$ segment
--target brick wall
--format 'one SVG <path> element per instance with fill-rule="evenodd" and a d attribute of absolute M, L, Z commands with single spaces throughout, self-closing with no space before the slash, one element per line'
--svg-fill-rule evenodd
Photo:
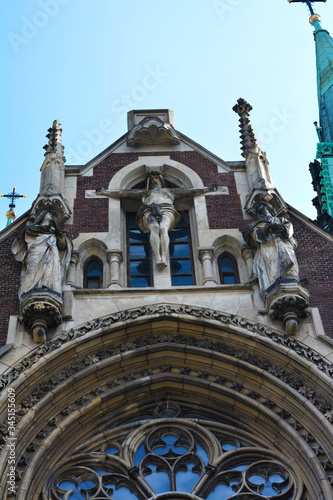
<path fill-rule="evenodd" d="M 332 301 L 333 273 L 332 245 L 329 241 L 295 218 L 291 216 L 299 246 L 297 252 L 300 268 L 300 277 L 308 277 L 309 283 L 308 288 L 311 294 L 311 305 L 319 308 L 327 335 L 333 336 L 333 305 Z M 106 232 L 108 228 L 108 199 L 93 199 L 85 198 L 85 190 L 94 190 L 99 187 L 107 188 L 113 175 L 125 166 L 137 160 L 140 153 L 112 154 L 94 168 L 94 176 L 78 177 L 77 190 L 77 198 L 74 205 L 74 224 L 66 226 L 70 239 L 76 238 L 79 233 L 92 232 Z M 170 155 L 172 159 L 186 165 L 194 170 L 201 178 L 205 186 L 215 183 L 229 188 L 229 195 L 222 195 L 206 196 L 206 201 L 210 227 L 213 229 L 238 228 L 242 231 L 250 221 L 243 219 L 239 194 L 237 194 L 235 181 L 233 173 L 218 173 L 216 164 L 196 152 L 175 152 Z M 17 295 L 19 284 L 21 264 L 14 259 L 10 249 L 12 242 L 23 229 L 23 224 L 0 243 L 0 270 L 5 279 L 0 282 L 0 346 L 5 343 L 8 327 L 9 316 L 17 314 L 19 304 Z M 164 155 L 169 153 L 161 152 L 149 155 Z"/>
<path fill-rule="evenodd" d="M 11 251 L 11 246 L 15 238 L 18 236 L 25 226 L 25 224 L 22 224 L 5 239 L 0 242 L 0 271 L 1 275 L 0 286 L 0 346 L 5 345 L 7 336 L 9 319 L 10 315 L 19 315 L 19 309 L 18 290 L 20 282 L 21 263 L 16 261 Z"/>
<path fill-rule="evenodd" d="M 93 199 L 85 198 L 85 190 L 94 190 L 100 187 L 107 188 L 114 174 L 125 166 L 137 160 L 140 154 L 134 153 L 113 154 L 102 161 L 94 170 L 94 175 L 90 177 L 78 177 L 77 188 L 77 196 L 74 206 L 74 222 L 72 226 L 67 225 L 66 229 L 71 238 L 76 238 L 80 232 L 106 232 L 108 228 L 108 199 Z M 215 195 L 206 197 L 208 216 L 211 228 L 232 228 L 239 227 L 243 230 L 244 222 L 241 207 L 240 198 L 236 191 L 235 179 L 233 173 L 218 173 L 216 164 L 196 152 L 175 152 L 170 155 L 172 160 L 180 162 L 193 169 L 201 178 L 205 186 L 215 183 L 229 188 L 229 195 Z M 166 155 L 162 153 L 145 153 L 145 156 L 154 155 Z"/>
<path fill-rule="evenodd" d="M 309 291 L 311 295 L 310 305 L 313 307 L 318 307 L 320 312 L 326 334 L 333 338 L 333 244 L 326 238 L 314 231 L 304 223 L 291 215 L 289 220 L 293 223 L 298 246 L 296 253 L 299 265 L 299 270 L 300 278 L 308 278 L 309 283 L 306 287 Z"/>

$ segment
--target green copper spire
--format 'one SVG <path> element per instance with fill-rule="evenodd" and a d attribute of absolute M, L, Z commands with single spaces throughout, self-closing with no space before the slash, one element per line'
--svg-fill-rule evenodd
<path fill-rule="evenodd" d="M 321 168 L 319 173 L 320 181 L 317 187 L 318 197 L 320 200 L 320 208 L 323 216 L 324 226 L 332 230 L 332 224 L 333 210 L 333 40 L 327 31 L 321 27 L 319 15 L 313 14 L 310 18 L 310 22 L 314 27 L 314 32 L 316 55 L 317 79 L 317 88 L 319 112 L 319 126 L 315 123 L 318 135 L 320 141 L 317 146 L 317 158 L 321 163 Z"/>
<path fill-rule="evenodd" d="M 313 25 L 315 29 L 314 36 L 315 40 L 316 54 L 317 78 L 317 85 L 319 112 L 319 121 L 321 129 L 321 142 L 333 142 L 333 40 L 327 31 L 322 28 L 319 21 L 319 16 L 315 15 L 311 15 L 310 21 Z"/>
<path fill-rule="evenodd" d="M 316 160 L 309 165 L 314 189 L 317 193 L 317 197 L 312 201 L 317 210 L 317 219 L 318 223 L 328 230 L 333 232 L 333 40 L 327 31 L 321 27 L 320 18 L 313 10 L 313 4 L 324 0 L 287 0 L 291 3 L 303 3 L 307 5 L 311 14 L 310 21 L 314 28 L 314 33 L 316 56 L 317 84 L 317 90 L 319 113 L 319 124 L 315 122 L 318 139 Z"/>

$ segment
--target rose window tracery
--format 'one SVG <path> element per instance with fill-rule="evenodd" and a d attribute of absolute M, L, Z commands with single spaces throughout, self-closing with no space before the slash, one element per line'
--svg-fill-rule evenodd
<path fill-rule="evenodd" d="M 213 429 L 205 421 L 177 419 L 169 420 L 165 419 L 127 424 L 125 433 L 121 427 L 108 432 L 107 439 L 103 446 L 92 447 L 90 439 L 87 451 L 81 446 L 78 453 L 66 459 L 54 474 L 48 488 L 44 492 L 43 499 L 64 500 L 100 500 L 104 499 L 117 500 L 166 500 L 170 499 L 223 500 L 301 500 L 303 488 L 300 484 L 295 473 L 282 461 L 280 456 L 272 451 L 259 446 L 242 436 L 240 432 L 232 432 L 228 426 L 214 423 Z"/>

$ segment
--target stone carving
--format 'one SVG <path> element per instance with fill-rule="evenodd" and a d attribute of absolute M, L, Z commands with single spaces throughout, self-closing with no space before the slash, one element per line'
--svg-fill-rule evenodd
<path fill-rule="evenodd" d="M 298 280 L 298 265 L 295 253 L 296 246 L 296 242 L 293 237 L 293 228 L 291 223 L 286 219 L 282 217 L 277 217 L 275 211 L 272 206 L 263 201 L 256 207 L 256 214 L 257 220 L 246 228 L 243 234 L 245 240 L 248 244 L 256 249 L 256 252 L 253 264 L 253 275 L 252 279 L 258 279 L 260 291 L 263 298 L 265 298 L 270 287 L 277 283 L 282 278 Z"/>
<path fill-rule="evenodd" d="M 33 328 L 34 340 L 39 341 L 46 340 L 47 327 L 56 326 L 61 322 L 61 312 L 62 300 L 61 296 L 63 280 L 67 270 L 70 260 L 72 245 L 65 233 L 60 230 L 51 213 L 44 210 L 32 224 L 28 225 L 12 245 L 12 251 L 16 259 L 23 264 L 21 274 L 21 279 L 19 291 L 22 319 L 27 328 Z M 34 323 L 38 320 L 38 325 Z"/>
<path fill-rule="evenodd" d="M 159 317 L 176 314 L 186 315 L 215 321 L 226 327 L 231 326 L 244 329 L 251 333 L 263 336 L 293 351 L 298 355 L 305 358 L 314 364 L 329 377 L 333 379 L 333 364 L 328 362 L 322 355 L 297 340 L 264 325 L 230 314 L 221 313 L 214 310 L 204 309 L 186 305 L 157 304 L 114 313 L 105 318 L 92 320 L 81 326 L 63 333 L 54 339 L 45 342 L 1 375 L 0 382 L 0 393 L 22 373 L 36 363 L 39 359 L 47 354 L 60 348 L 67 343 L 94 331 L 108 330 L 111 325 L 121 322 L 154 315 Z M 207 339 L 195 339 L 199 347 L 217 350 L 213 343 Z M 223 353 L 233 355 L 235 351 L 234 346 L 226 345 Z M 174 341 L 174 337 L 170 334 L 166 339 L 164 334 L 159 341 Z M 91 364 L 93 360 L 87 360 L 86 365 Z M 103 359 L 108 357 L 103 350 Z M 112 355 L 116 354 L 116 350 L 112 350 Z M 79 366 L 76 371 L 80 370 Z"/>
<path fill-rule="evenodd" d="M 303 425 L 293 418 L 290 413 L 279 407 L 275 402 L 255 391 L 251 390 L 245 396 L 256 400 L 261 397 L 266 398 L 261 404 L 272 410 L 283 419 L 287 421 L 301 436 L 306 442 L 313 441 L 312 447 L 317 455 L 322 455 L 320 459 L 321 463 L 327 467 L 327 463 L 330 463 L 324 451 L 320 445 L 316 443 L 316 438 L 309 432 L 303 429 Z M 62 409 L 55 418 L 47 424 L 49 428 L 44 428 L 36 434 L 35 439 L 28 445 L 20 462 L 20 466 L 25 468 L 28 464 L 32 453 L 34 452 L 41 440 L 46 438 L 53 428 L 69 415 L 77 409 L 71 403 Z M 161 418 L 176 418 L 182 415 L 181 409 L 178 405 L 161 402 L 158 407 L 164 414 L 159 414 L 155 408 L 154 417 Z M 232 380 L 220 376 L 216 376 L 212 373 L 205 372 L 205 378 L 211 377 L 212 382 L 228 387 L 237 392 L 249 390 L 241 384 Z M 306 390 L 306 386 L 299 386 L 302 382 L 300 380 L 294 383 L 295 388 L 299 385 L 298 391 L 307 398 L 313 397 L 313 390 L 310 395 Z M 111 388 L 129 381 L 125 374 L 123 379 L 115 379 L 111 382 L 105 384 Z M 80 407 L 90 404 L 91 398 L 84 396 L 74 402 Z M 108 352 L 110 356 L 116 348 L 113 346 L 99 351 L 99 358 L 104 358 L 104 354 Z M 249 362 L 249 354 L 244 351 L 235 351 L 234 355 L 240 359 L 245 358 Z M 6 433 L 6 429 L 3 425 L 1 429 L 2 439 L 2 448 L 7 439 Z M 191 370 L 187 367 L 187 373 L 184 373 L 184 366 L 176 369 L 183 375 L 190 375 Z M 90 392 L 97 395 L 105 391 L 100 387 Z M 329 410 L 325 416 L 329 422 L 333 412 Z M 137 380 L 136 374 L 130 374 L 131 380 Z M 46 394 L 47 388 L 45 382 L 43 387 L 44 393 L 40 397 Z M 152 345 L 152 337 L 148 338 L 146 343 Z M 287 373 L 283 370 L 285 377 L 279 376 L 285 381 Z M 163 373 L 163 366 L 156 370 Z M 161 336 L 155 339 L 156 344 L 160 340 Z M 197 372 L 196 376 L 200 378 L 201 372 Z M 142 340 L 136 343 L 142 345 Z M 165 413 L 166 409 L 168 412 L 167 416 Z M 270 362 L 266 359 L 266 364 Z M 52 390 L 50 386 L 48 390 Z M 305 387 L 304 391 L 301 389 Z"/>
<path fill-rule="evenodd" d="M 147 177 L 147 185 L 145 190 L 140 189 L 116 190 L 109 191 L 102 188 L 97 189 L 96 193 L 100 195 L 108 196 L 112 198 L 128 198 L 141 200 L 142 204 L 137 213 L 136 222 L 141 232 L 150 234 L 150 243 L 156 263 L 160 267 L 167 267 L 167 256 L 169 245 L 169 239 L 168 232 L 175 228 L 181 217 L 174 206 L 175 199 L 180 197 L 193 196 L 206 193 L 211 190 L 216 190 L 215 185 L 208 188 L 189 189 L 181 188 L 169 188 L 164 180 L 162 172 L 158 171 L 151 171 Z"/>
<path fill-rule="evenodd" d="M 295 251 L 297 245 L 293 235 L 293 226 L 286 218 L 278 216 L 272 205 L 261 199 L 254 208 L 257 220 L 248 226 L 243 233 L 244 239 L 248 244 L 256 249 L 256 253 L 253 263 L 253 274 L 249 283 L 253 282 L 258 278 L 260 293 L 265 301 L 271 318 L 284 321 L 285 329 L 288 334 L 294 334 L 298 333 L 299 318 L 304 318 L 309 314 L 308 307 L 308 294 L 299 284 L 298 266 Z"/>
<path fill-rule="evenodd" d="M 58 227 L 51 214 L 51 213 L 43 211 L 33 224 L 28 225 L 21 235 L 15 240 L 12 246 L 12 251 L 16 259 L 23 263 L 19 293 L 20 296 L 34 289 L 47 289 L 61 295 L 61 287 L 63 275 L 70 260 L 71 246 L 69 241 L 65 234 Z M 59 250 L 65 251 L 61 259 L 60 257 Z"/>

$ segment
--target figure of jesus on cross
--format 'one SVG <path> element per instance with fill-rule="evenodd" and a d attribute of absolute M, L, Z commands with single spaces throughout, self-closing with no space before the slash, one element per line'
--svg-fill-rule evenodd
<path fill-rule="evenodd" d="M 97 194 L 119 199 L 126 198 L 141 200 L 141 205 L 137 213 L 136 222 L 141 232 L 150 234 L 150 244 L 158 267 L 167 267 L 167 256 L 169 245 L 169 237 L 168 232 L 175 228 L 181 217 L 174 205 L 175 198 L 194 196 L 217 190 L 217 186 L 213 185 L 209 187 L 201 188 L 174 188 L 168 187 L 161 171 L 152 171 L 147 176 L 147 185 L 146 189 L 137 189 L 107 190 L 100 188 L 96 190 Z"/>

